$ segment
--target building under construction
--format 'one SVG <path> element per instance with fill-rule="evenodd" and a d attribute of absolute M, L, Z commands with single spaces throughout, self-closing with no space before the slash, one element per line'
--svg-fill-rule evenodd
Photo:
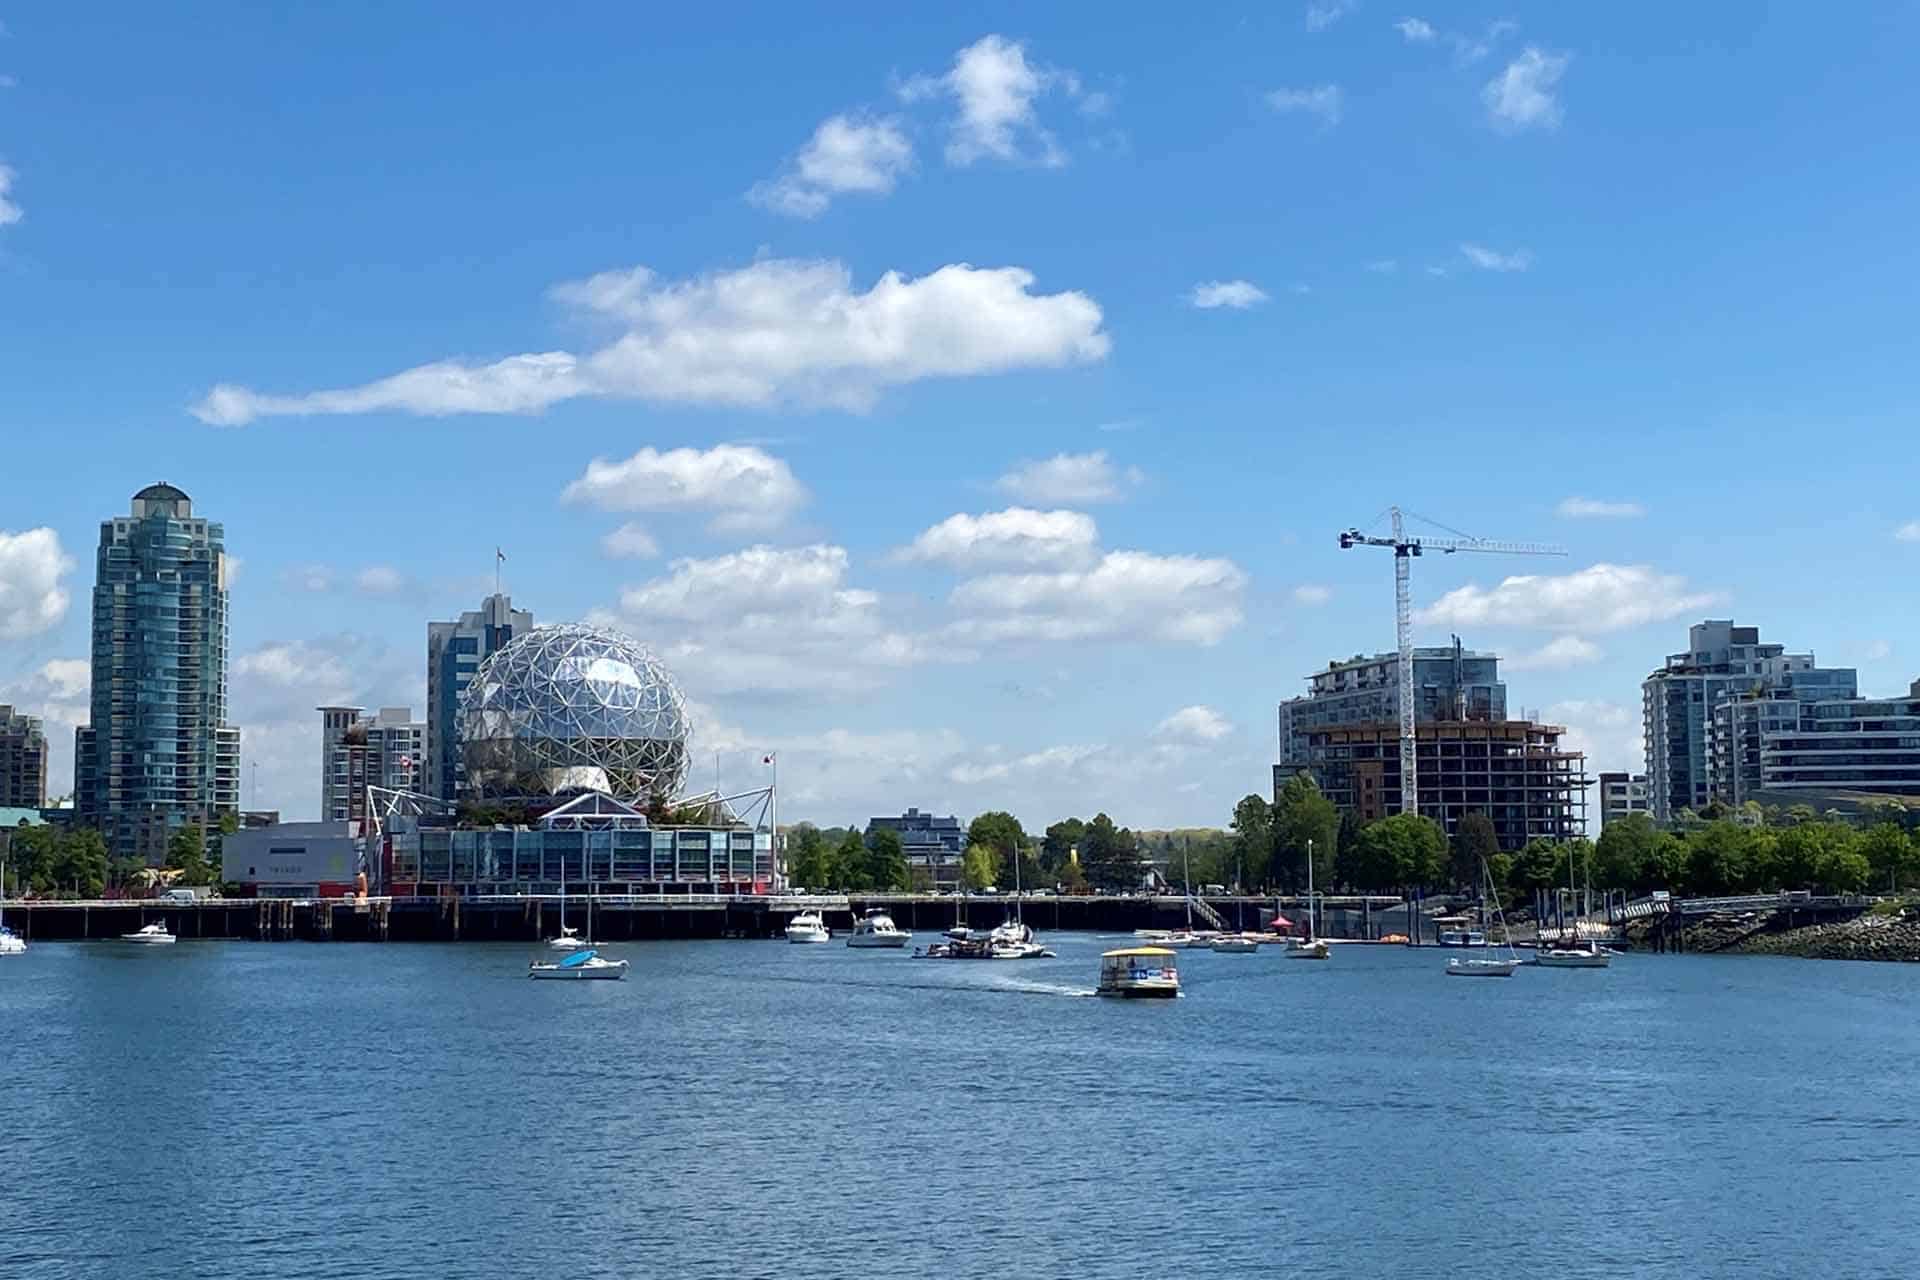
<path fill-rule="evenodd" d="M 1467 813 L 1482 812 L 1492 823 L 1503 851 L 1518 851 L 1534 838 L 1569 839 L 1586 833 L 1586 775 L 1584 753 L 1561 748 L 1564 727 L 1506 718 L 1506 689 L 1497 676 L 1497 655 L 1464 649 L 1456 636 L 1452 648 L 1415 650 L 1415 696 L 1417 809 L 1452 835 Z M 1397 682 L 1393 678 L 1394 654 L 1336 662 L 1309 678 L 1310 693 L 1280 706 L 1280 761 L 1274 768 L 1275 797 L 1288 777 L 1304 770 L 1341 811 L 1364 823 L 1401 812 L 1401 772 Z"/>

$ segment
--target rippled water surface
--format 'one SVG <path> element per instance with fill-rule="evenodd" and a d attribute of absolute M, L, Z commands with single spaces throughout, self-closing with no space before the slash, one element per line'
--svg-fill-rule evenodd
<path fill-rule="evenodd" d="M 1509 982 L 1444 979 L 1442 952 L 1349 947 L 1322 965 L 1260 955 L 1185 954 L 1186 998 L 1170 1004 L 1086 999 L 1105 938 L 1060 934 L 1058 961 L 965 964 L 761 941 L 621 946 L 636 970 L 625 983 L 530 983 L 526 947 L 184 943 L 169 949 L 47 944 L 0 962 L 0 1277 L 306 1277 L 963 1276 L 1004 1269 L 1024 1277 L 1321 1275 L 1896 1276 L 1920 1269 L 1920 967 L 1632 955 L 1605 972 L 1523 971 Z"/>

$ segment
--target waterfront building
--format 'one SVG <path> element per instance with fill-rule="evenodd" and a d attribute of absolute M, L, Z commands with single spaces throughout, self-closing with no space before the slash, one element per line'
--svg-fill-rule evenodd
<path fill-rule="evenodd" d="M 1305 765 L 1307 735 L 1319 729 L 1397 721 L 1399 716 L 1398 654 L 1392 652 L 1328 663 L 1326 668 L 1309 676 L 1309 694 L 1282 702 L 1279 708 L 1280 762 L 1289 776 Z M 1466 650 L 1456 635 L 1450 647 L 1417 647 L 1413 652 L 1415 722 L 1450 721 L 1504 721 L 1507 713 L 1507 690 L 1498 675 L 1498 655 Z"/>
<path fill-rule="evenodd" d="M 1599 814 L 1602 831 L 1608 822 L 1632 813 L 1648 813 L 1647 779 L 1645 775 L 1603 771 L 1597 774 L 1599 793 Z"/>
<path fill-rule="evenodd" d="M 240 886 L 245 896 L 312 898 L 345 896 L 356 888 L 356 877 L 363 866 L 363 846 L 357 827 L 346 820 L 279 824 L 237 831 L 222 838 L 220 850 L 222 882 Z"/>
<path fill-rule="evenodd" d="M 892 830 L 899 836 L 910 874 L 932 886 L 941 888 L 957 886 L 961 880 L 967 830 L 954 815 L 939 817 L 910 806 L 902 815 L 871 818 L 864 832 L 869 839 L 878 830 Z"/>
<path fill-rule="evenodd" d="M 464 759 L 460 745 L 458 717 L 461 696 L 482 663 L 518 635 L 534 628 L 532 612 L 513 609 L 509 595 L 496 593 L 486 598 L 478 610 L 463 612 L 457 620 L 428 623 L 427 660 L 427 738 L 425 792 L 451 803 L 468 798 Z"/>
<path fill-rule="evenodd" d="M 1671 823 L 1684 810 L 1700 811 L 1715 797 L 1732 804 L 1758 786 L 1760 744 L 1765 735 L 1797 720 L 1797 709 L 1779 703 L 1841 699 L 1857 696 L 1857 677 L 1853 668 L 1819 668 L 1812 653 L 1791 654 L 1781 644 L 1760 642 L 1758 627 L 1737 625 L 1731 620 L 1708 620 L 1689 628 L 1689 650 L 1671 656 L 1643 682 L 1643 717 L 1649 809 L 1656 822 Z M 1755 705 L 1739 714 L 1723 706 L 1735 698 Z"/>
<path fill-rule="evenodd" d="M 1854 698 L 1796 702 L 1794 722 L 1767 729 L 1761 739 L 1758 766 L 1759 788 L 1747 798 L 1791 804 L 1809 796 L 1839 793 L 1909 797 L 1920 794 L 1920 681 L 1914 681 L 1905 696 L 1893 698 Z"/>
<path fill-rule="evenodd" d="M 1438 720 L 1416 725 L 1418 812 L 1438 823 L 1450 838 L 1468 813 L 1483 813 L 1492 823 L 1502 851 L 1515 852 L 1534 839 L 1564 840 L 1586 834 L 1585 753 L 1562 748 L 1563 727 L 1524 720 L 1476 721 Z M 1343 814 L 1351 813 L 1362 824 L 1400 812 L 1400 733 L 1397 721 L 1316 729 L 1306 734 L 1298 763 Z M 1276 801 L 1285 780 L 1298 770 L 1277 764 L 1273 780 Z"/>
<path fill-rule="evenodd" d="M 46 802 L 47 744 L 41 719 L 16 712 L 12 706 L 0 704 L 0 807 L 43 808 Z"/>
<path fill-rule="evenodd" d="M 410 708 L 383 708 L 369 720 L 357 706 L 325 706 L 318 708 L 322 716 L 321 789 L 321 816 L 323 821 L 364 821 L 369 786 L 402 791 L 418 791 L 426 772 L 426 723 L 413 721 Z"/>
<path fill-rule="evenodd" d="M 93 590 L 90 723 L 76 730 L 75 801 L 77 822 L 101 830 L 113 855 L 162 862 L 170 833 L 189 823 L 211 824 L 239 807 L 239 729 L 226 724 L 229 569 L 222 525 L 195 514 L 187 493 L 161 482 L 135 493 L 129 514 L 102 521 Z"/>

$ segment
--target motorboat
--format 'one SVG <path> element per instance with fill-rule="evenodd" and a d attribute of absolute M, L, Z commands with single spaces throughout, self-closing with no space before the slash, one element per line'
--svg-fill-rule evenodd
<path fill-rule="evenodd" d="M 1517 958 L 1468 958 L 1457 957 L 1449 959 L 1445 972 L 1448 976 L 1505 978 L 1513 976 L 1520 963 Z"/>
<path fill-rule="evenodd" d="M 561 925 L 557 936 L 549 939 L 547 944 L 550 948 L 571 951 L 577 951 L 589 946 L 588 940 L 580 936 L 579 932 L 570 926 Z"/>
<path fill-rule="evenodd" d="M 1294 938 L 1290 941 L 1286 953 L 1287 958 L 1303 960 L 1326 960 L 1330 958 L 1330 946 L 1325 939 Z"/>
<path fill-rule="evenodd" d="M 1164 929 L 1141 928 L 1133 931 L 1133 937 L 1145 944 L 1154 945 L 1165 945 L 1172 936 L 1172 932 Z"/>
<path fill-rule="evenodd" d="M 1481 930 L 1473 927 L 1467 917 L 1440 917 L 1434 922 L 1440 926 L 1438 934 L 1438 944 L 1443 947 L 1480 949 L 1489 946 L 1485 933 Z"/>
<path fill-rule="evenodd" d="M 25 940 L 4 925 L 0 925 L 0 955 L 11 955 L 24 953 L 27 949 L 27 944 Z"/>
<path fill-rule="evenodd" d="M 1180 994 L 1176 951 L 1163 947 L 1136 947 L 1108 951 L 1102 955 L 1097 995 L 1127 998 L 1172 998 Z"/>
<path fill-rule="evenodd" d="M 1214 940 L 1210 948 L 1215 952 L 1230 954 L 1245 954 L 1256 953 L 1261 945 L 1261 940 L 1258 936 L 1241 933 L 1224 935 Z"/>
<path fill-rule="evenodd" d="M 123 942 L 144 945 L 162 945 L 175 943 L 178 939 L 167 928 L 164 923 L 156 922 L 144 926 L 135 932 L 120 935 L 119 940 Z"/>
<path fill-rule="evenodd" d="M 788 943 L 825 943 L 830 941 L 831 935 L 820 914 L 811 910 L 798 913 L 785 928 L 785 935 Z"/>
<path fill-rule="evenodd" d="M 535 979 L 558 980 L 618 980 L 624 978 L 629 967 L 628 960 L 607 960 L 591 949 L 576 951 L 558 962 L 548 963 L 532 962 L 529 966 L 529 976 Z"/>
<path fill-rule="evenodd" d="M 1563 942 L 1543 947 L 1536 951 L 1534 963 L 1542 967 L 1565 968 L 1607 968 L 1613 953 L 1592 940 L 1579 942 Z"/>
<path fill-rule="evenodd" d="M 856 924 L 846 943 L 850 948 L 903 948 L 912 937 L 911 932 L 899 929 L 890 915 L 884 910 L 876 908 L 868 910 Z"/>

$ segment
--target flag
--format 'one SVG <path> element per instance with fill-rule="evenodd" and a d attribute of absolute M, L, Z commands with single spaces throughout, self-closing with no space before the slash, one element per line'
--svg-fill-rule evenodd
<path fill-rule="evenodd" d="M 507 558 L 504 554 L 503 550 L 497 546 L 496 549 L 496 559 L 497 563 L 504 562 Z"/>
<path fill-rule="evenodd" d="M 763 758 L 763 764 L 770 765 L 774 765 L 776 757 L 774 753 L 768 753 Z"/>

